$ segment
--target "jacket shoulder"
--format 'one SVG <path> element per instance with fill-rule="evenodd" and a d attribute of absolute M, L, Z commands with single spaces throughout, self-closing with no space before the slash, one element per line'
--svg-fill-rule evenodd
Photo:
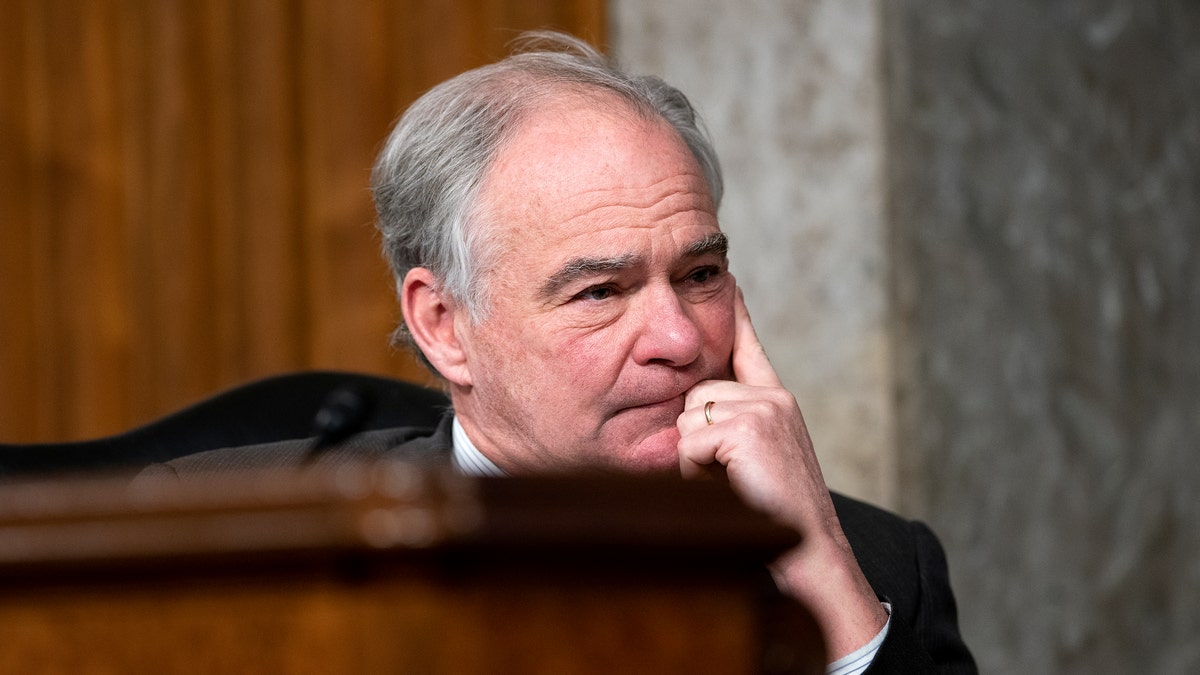
<path fill-rule="evenodd" d="M 315 440 L 311 438 L 294 439 L 253 445 L 217 449 L 192 454 L 147 467 L 140 475 L 172 475 L 183 476 L 201 473 L 285 467 L 297 467 L 310 463 L 317 466 L 352 460 L 367 460 L 387 458 L 426 463 L 448 462 L 449 452 L 441 428 L 417 427 L 398 427 L 362 432 L 351 437 L 344 442 L 310 456 Z"/>

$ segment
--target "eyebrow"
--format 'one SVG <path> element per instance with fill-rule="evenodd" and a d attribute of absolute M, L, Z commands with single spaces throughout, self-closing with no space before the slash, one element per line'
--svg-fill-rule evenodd
<path fill-rule="evenodd" d="M 584 277 L 627 269 L 636 265 L 640 260 L 640 256 L 633 254 L 625 254 L 620 256 L 604 258 L 598 257 L 577 257 L 568 261 L 553 274 L 541 285 L 540 295 L 545 298 L 555 297 L 563 288 Z"/>
<path fill-rule="evenodd" d="M 689 258 L 702 257 L 710 255 L 714 255 L 723 258 L 727 256 L 729 248 L 728 237 L 723 233 L 717 232 L 709 235 L 691 244 L 684 249 L 684 257 Z"/>
<path fill-rule="evenodd" d="M 581 256 L 569 260 L 547 279 L 538 290 L 542 298 L 553 298 L 563 289 L 581 278 L 628 269 L 642 263 L 642 257 L 631 253 L 613 257 L 597 257 Z M 718 231 L 688 245 L 683 251 L 683 258 L 695 258 L 713 255 L 723 258 L 727 256 L 729 246 L 727 235 Z"/>

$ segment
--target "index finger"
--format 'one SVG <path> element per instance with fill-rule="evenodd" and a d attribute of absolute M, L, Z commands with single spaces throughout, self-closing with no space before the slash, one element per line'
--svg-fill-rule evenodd
<path fill-rule="evenodd" d="M 747 309 L 741 288 L 738 286 L 735 302 L 735 330 L 732 351 L 732 364 L 735 380 L 740 383 L 756 386 L 782 387 L 782 383 L 766 355 L 765 351 L 758 339 Z"/>

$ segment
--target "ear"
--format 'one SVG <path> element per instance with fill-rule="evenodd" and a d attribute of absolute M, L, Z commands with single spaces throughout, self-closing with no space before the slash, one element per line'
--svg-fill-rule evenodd
<path fill-rule="evenodd" d="M 442 293 L 430 270 L 418 267 L 411 270 L 406 274 L 401 287 L 400 300 L 404 320 L 414 341 L 433 367 L 446 379 L 453 384 L 461 386 L 471 386 L 471 379 L 465 350 L 459 340 L 455 328 L 455 322 L 463 311 L 448 297 Z"/>

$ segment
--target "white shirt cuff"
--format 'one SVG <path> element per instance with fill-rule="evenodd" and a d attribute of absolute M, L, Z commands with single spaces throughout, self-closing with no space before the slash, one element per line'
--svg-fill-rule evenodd
<path fill-rule="evenodd" d="M 888 614 L 888 620 L 876 636 L 864 646 L 826 666 L 826 675 L 858 675 L 867 669 L 872 663 L 888 632 L 890 625 L 892 610 L 890 603 L 881 603 Z"/>

